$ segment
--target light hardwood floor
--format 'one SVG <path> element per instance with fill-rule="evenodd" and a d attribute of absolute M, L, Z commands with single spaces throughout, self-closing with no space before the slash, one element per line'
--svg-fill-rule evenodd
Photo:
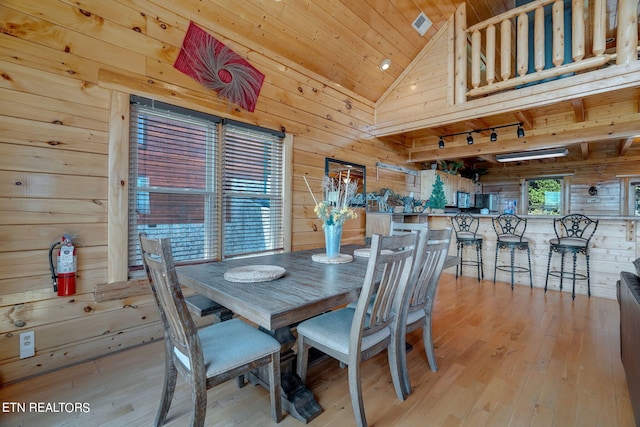
<path fill-rule="evenodd" d="M 486 280 L 478 284 L 475 278 L 464 277 L 457 280 L 450 274 L 443 274 L 434 309 L 434 335 L 439 372 L 428 370 L 420 331 L 409 335 L 408 341 L 415 346 L 408 356 L 413 393 L 403 402 L 396 400 L 384 353 L 364 363 L 363 387 L 365 408 L 369 425 L 381 426 L 634 426 L 633 416 L 619 351 L 619 318 L 617 301 L 579 296 L 572 302 L 570 294 L 518 286 L 512 292 L 508 284 Z M 8 412 L 0 413 L 0 426 L 149 426 L 153 423 L 161 390 L 163 373 L 163 346 L 156 342 L 0 388 L 0 401 L 5 411 L 9 402 L 26 402 L 27 412 Z M 206 426 L 254 426 L 277 425 L 270 419 L 268 391 L 249 385 L 239 390 L 233 380 L 209 391 Z M 319 403 L 325 410 L 309 426 L 342 426 L 354 424 L 348 391 L 347 372 L 333 360 L 326 360 L 310 368 L 308 382 Z M 179 380 L 167 426 L 185 426 L 189 420 L 190 393 L 184 382 Z M 59 413 L 29 412 L 29 403 L 77 402 L 89 404 L 89 412 Z M 286 414 L 279 426 L 301 426 L 297 420 Z"/>

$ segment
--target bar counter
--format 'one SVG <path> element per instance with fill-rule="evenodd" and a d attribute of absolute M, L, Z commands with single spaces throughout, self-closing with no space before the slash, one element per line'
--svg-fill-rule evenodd
<path fill-rule="evenodd" d="M 604 216 L 588 216 L 599 221 L 596 231 L 590 242 L 591 295 L 616 300 L 616 283 L 620 276 L 620 271 L 634 271 L 633 261 L 640 256 L 640 238 L 637 225 L 640 217 Z M 533 286 L 544 288 L 546 276 L 549 250 L 549 240 L 555 237 L 552 220 L 560 216 L 521 215 L 528 220 L 525 235 L 529 240 L 532 266 Z M 493 275 L 495 259 L 496 234 L 491 221 L 499 214 L 472 214 L 480 218 L 478 233 L 483 236 L 483 260 L 485 281 L 493 281 Z M 450 220 L 456 213 L 428 214 L 429 227 L 436 228 L 450 226 Z M 516 273 L 514 284 L 529 287 L 529 278 L 527 273 Z M 497 270 L 496 285 L 510 283 L 510 273 Z M 587 280 L 576 280 L 576 294 L 587 295 Z M 516 251 L 516 265 L 527 265 L 526 251 Z M 586 273 L 585 256 L 577 255 L 577 272 Z M 559 277 L 549 277 L 548 290 L 559 290 Z M 499 255 L 499 264 L 509 263 L 509 252 L 503 249 Z M 571 280 L 564 279 L 563 290 L 570 298 L 572 284 Z M 551 269 L 560 269 L 560 255 L 553 254 Z M 463 274 L 470 277 L 477 277 L 475 268 L 465 267 Z M 572 256 L 568 255 L 565 259 L 565 269 L 572 269 Z M 424 222 L 424 214 L 413 218 L 406 218 L 407 221 Z M 453 238 L 449 254 L 454 256 L 456 252 L 455 239 Z M 468 252 L 469 256 L 476 255 Z"/>

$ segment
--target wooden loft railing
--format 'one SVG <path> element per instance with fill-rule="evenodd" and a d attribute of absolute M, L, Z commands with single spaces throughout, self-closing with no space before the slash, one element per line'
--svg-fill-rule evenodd
<path fill-rule="evenodd" d="M 467 28 L 464 2 L 457 10 L 455 20 L 455 48 L 456 52 L 455 77 L 455 103 L 465 102 L 468 97 L 477 97 L 566 74 L 597 69 L 615 58 L 618 65 L 637 60 L 637 0 L 618 0 L 618 14 L 617 51 L 612 54 L 605 53 L 606 41 L 606 0 L 588 0 L 593 6 L 585 9 L 585 0 L 571 0 L 571 33 L 572 39 L 571 54 L 573 61 L 563 65 L 565 58 L 564 0 L 538 0 L 509 11 Z M 551 55 L 553 67 L 545 68 L 545 25 L 552 25 Z M 590 53 L 585 52 L 585 30 L 587 19 L 592 21 L 593 27 Z M 529 53 L 529 14 L 533 11 L 533 51 Z M 470 85 L 467 84 L 467 70 L 469 46 L 469 38 L 471 60 Z M 544 7 L 552 4 L 551 20 L 545 24 L 545 14 Z M 528 73 L 530 55 L 533 55 L 534 72 Z M 512 53 L 515 46 L 515 70 L 512 69 Z M 496 62 L 499 58 L 499 75 L 496 75 Z M 499 29 L 500 41 L 496 44 L 496 33 Z M 585 10 L 591 12 L 593 16 L 586 16 Z M 484 80 L 481 73 L 484 64 Z"/>

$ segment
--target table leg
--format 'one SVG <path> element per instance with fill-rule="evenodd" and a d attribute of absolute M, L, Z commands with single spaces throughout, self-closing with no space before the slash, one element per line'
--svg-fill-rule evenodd
<path fill-rule="evenodd" d="M 290 327 L 284 327 L 273 331 L 269 331 L 263 328 L 259 328 L 264 332 L 275 337 L 281 344 L 281 352 L 280 356 L 281 368 L 282 403 L 285 410 L 296 419 L 306 424 L 318 416 L 323 410 L 315 400 L 313 393 L 309 390 L 296 373 L 296 355 L 293 350 L 296 340 L 292 332 Z M 255 384 L 260 384 L 268 387 L 268 375 L 265 368 L 263 367 L 250 373 L 249 380 Z"/>

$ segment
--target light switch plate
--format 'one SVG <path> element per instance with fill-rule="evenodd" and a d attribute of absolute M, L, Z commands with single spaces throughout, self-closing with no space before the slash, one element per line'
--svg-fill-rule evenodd
<path fill-rule="evenodd" d="M 34 331 L 20 333 L 20 359 L 31 357 L 35 355 L 35 335 Z"/>

